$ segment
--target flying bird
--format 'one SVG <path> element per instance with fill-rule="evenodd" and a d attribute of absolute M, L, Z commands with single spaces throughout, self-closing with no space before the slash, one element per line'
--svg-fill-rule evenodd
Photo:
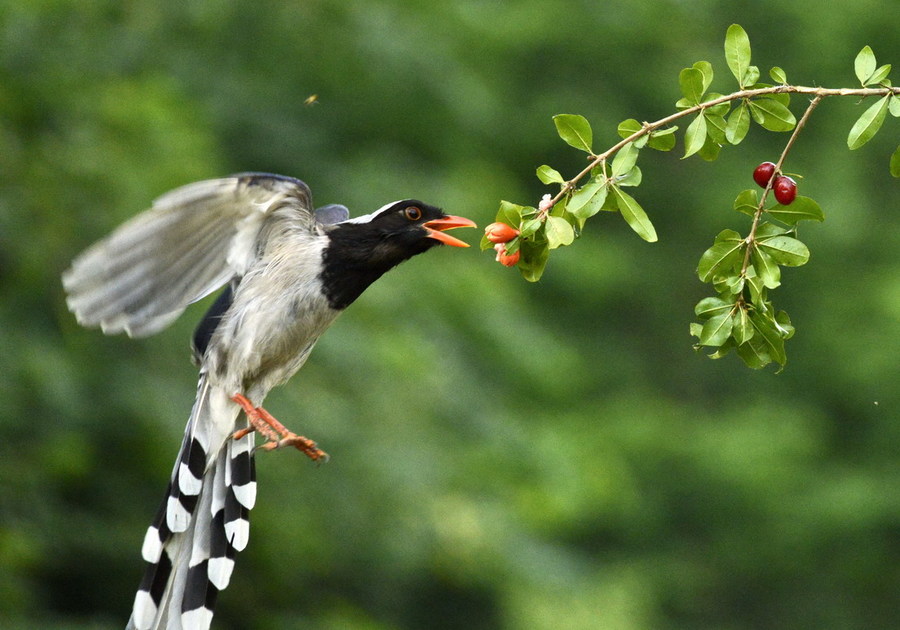
<path fill-rule="evenodd" d="M 249 512 L 256 500 L 254 431 L 266 438 L 263 449 L 294 446 L 315 460 L 326 457 L 315 443 L 286 429 L 261 406 L 270 389 L 286 382 L 305 362 L 319 337 L 366 288 L 394 266 L 439 244 L 466 248 L 467 244 L 445 232 L 454 227 L 475 227 L 475 223 L 414 199 L 392 202 L 374 212 L 351 219 L 345 206 L 331 205 L 314 210 L 309 186 L 295 178 L 263 173 L 248 173 L 193 183 L 170 192 L 77 257 L 63 276 L 68 306 L 82 325 L 137 337 L 152 335 L 172 323 L 190 304 L 225 286 L 198 326 L 192 340 L 193 359 L 200 369 L 197 393 L 164 499 L 145 535 L 141 551 L 146 567 L 127 627 L 131 629 L 193 630 L 210 628 L 217 594 L 228 586 L 237 553 L 246 547 L 249 535 Z"/>

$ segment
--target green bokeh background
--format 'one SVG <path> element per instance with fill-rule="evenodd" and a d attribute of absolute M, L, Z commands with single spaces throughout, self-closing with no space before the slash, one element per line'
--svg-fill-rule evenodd
<path fill-rule="evenodd" d="M 863 108 L 851 99 L 829 99 L 818 108 L 786 164 L 826 212 L 826 223 L 802 228 L 813 257 L 806 267 L 788 270 L 773 297 L 798 326 L 784 374 L 748 371 L 734 356 L 715 363 L 691 352 L 692 307 L 708 291 L 693 274 L 699 257 L 720 229 L 748 227 L 730 205 L 758 162 L 776 158 L 788 136 L 758 129 L 714 163 L 644 152 L 644 184 L 635 193 L 661 233 L 657 245 L 641 242 L 617 216 L 599 215 L 572 247 L 556 252 L 541 283 L 532 286 L 475 249 L 442 249 L 403 265 L 369 290 L 323 338 L 303 372 L 269 397 L 267 407 L 293 428 L 317 439 L 333 458 L 320 468 L 291 452 L 259 457 L 260 493 L 249 546 L 219 604 L 213 626 L 222 629 L 415 629 L 900 628 L 900 186 L 886 166 L 900 136 L 895 118 L 862 150 L 848 153 L 845 136 Z M 581 169 L 584 157 L 558 140 L 550 116 L 578 112 L 592 120 L 597 148 L 613 144 L 620 119 L 657 119 L 673 111 L 679 69 L 706 58 L 717 71 L 716 92 L 733 89 L 721 50 L 726 27 L 736 21 L 746 27 L 760 68 L 778 65 L 798 84 L 853 87 L 853 56 L 869 43 L 882 63 L 900 64 L 900 4 L 873 0 L 826 2 L 376 0 L 151 2 L 0 1 L 0 565 L 0 628 L 106 629 L 124 626 L 142 568 L 139 545 L 166 483 L 195 390 L 186 342 L 205 305 L 196 305 L 170 329 L 150 339 L 130 340 L 79 328 L 65 307 L 58 276 L 78 252 L 167 190 L 194 180 L 252 169 L 294 175 L 310 183 L 318 204 L 342 202 L 358 215 L 397 198 L 419 197 L 486 225 L 502 199 L 534 205 L 545 191 L 533 171 L 545 162 L 569 175 Z"/>

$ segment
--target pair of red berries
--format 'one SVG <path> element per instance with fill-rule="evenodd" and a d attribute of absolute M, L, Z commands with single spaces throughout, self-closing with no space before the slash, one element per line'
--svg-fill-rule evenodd
<path fill-rule="evenodd" d="M 516 265 L 520 258 L 520 253 L 518 250 L 511 254 L 507 254 L 505 244 L 517 237 L 520 231 L 502 222 L 496 222 L 489 225 L 485 228 L 485 235 L 487 240 L 495 244 L 494 248 L 497 252 L 496 260 L 505 266 L 511 267 Z"/>
<path fill-rule="evenodd" d="M 790 177 L 778 174 L 775 178 L 772 187 L 773 192 L 776 199 L 781 205 L 788 205 L 794 201 L 797 195 L 797 186 L 795 181 Z M 776 166 L 773 162 L 763 162 L 754 170 L 753 175 L 754 180 L 760 187 L 765 188 L 768 184 L 775 172 Z"/>

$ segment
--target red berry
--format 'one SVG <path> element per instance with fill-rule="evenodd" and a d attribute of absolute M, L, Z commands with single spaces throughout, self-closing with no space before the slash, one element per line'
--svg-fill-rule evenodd
<path fill-rule="evenodd" d="M 775 164 L 771 162 L 763 162 L 754 170 L 753 175 L 754 180 L 760 187 L 765 188 L 770 180 L 775 170 Z"/>
<path fill-rule="evenodd" d="M 495 244 L 508 242 L 519 235 L 519 231 L 512 227 L 502 222 L 496 222 L 489 225 L 485 228 L 486 239 Z"/>
<path fill-rule="evenodd" d="M 775 181 L 773 187 L 774 196 L 781 205 L 789 205 L 794 201 L 797 195 L 797 187 L 796 183 L 791 177 L 783 176 L 778 176 Z"/>

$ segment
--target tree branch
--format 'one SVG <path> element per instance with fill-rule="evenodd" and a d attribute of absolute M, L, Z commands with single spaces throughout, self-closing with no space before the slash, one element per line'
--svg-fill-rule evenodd
<path fill-rule="evenodd" d="M 677 112 L 651 123 L 645 122 L 640 130 L 623 139 L 602 153 L 589 156 L 590 162 L 583 170 L 563 184 L 561 190 L 544 205 L 536 217 L 543 221 L 554 206 L 586 176 L 598 165 L 607 161 L 609 157 L 628 144 L 656 130 L 684 117 L 698 113 L 704 109 L 720 104 L 740 99 L 747 99 L 774 94 L 789 93 L 805 94 L 814 96 L 813 102 L 817 105 L 823 98 L 835 96 L 856 96 L 860 97 L 892 95 L 900 97 L 900 86 L 873 88 L 826 88 L 783 84 L 771 87 L 741 90 L 706 101 Z M 793 139 L 803 124 L 798 124 L 788 145 L 793 144 Z M 812 110 L 808 109 L 805 116 Z"/>

